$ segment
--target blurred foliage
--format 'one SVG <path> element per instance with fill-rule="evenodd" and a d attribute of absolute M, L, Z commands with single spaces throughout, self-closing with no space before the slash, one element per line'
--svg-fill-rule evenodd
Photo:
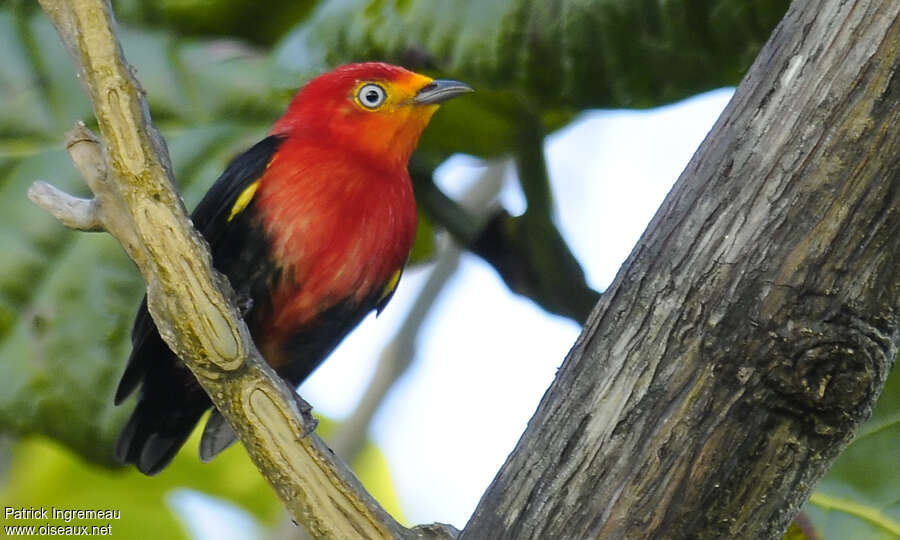
<path fill-rule="evenodd" d="M 261 45 L 272 45 L 297 23 L 305 18 L 319 0 L 217 0 L 213 2 L 206 0 L 111 0 L 119 21 L 126 23 L 168 29 L 182 35 L 235 37 Z"/>
<path fill-rule="evenodd" d="M 449 72 L 476 86 L 479 91 L 514 91 L 541 108 L 652 107 L 720 86 L 737 84 L 789 4 L 788 0 L 730 0 L 680 1 L 562 0 L 549 2 L 530 0 L 459 0 L 452 2 L 434 2 L 430 0 L 335 0 L 322 3 L 309 19 L 290 33 L 277 53 L 286 64 L 306 73 L 350 60 L 377 59 Z"/>
<path fill-rule="evenodd" d="M 819 536 L 806 517 L 804 513 L 800 513 L 794 519 L 783 537 L 783 540 L 820 540 Z"/>
<path fill-rule="evenodd" d="M 196 454 L 201 432 L 198 428 L 185 446 L 192 451 L 181 452 L 167 469 L 152 479 L 146 478 L 133 468 L 113 470 L 87 463 L 50 440 L 43 438 L 30 438 L 18 444 L 15 449 L 6 486 L 0 490 L 0 505 L 68 509 L 112 509 L 121 511 L 121 519 L 111 522 L 115 538 L 147 538 L 149 530 L 155 538 L 177 539 L 187 537 L 187 530 L 171 507 L 168 498 L 174 489 L 185 486 L 231 503 L 250 513 L 262 527 L 271 528 L 284 518 L 282 506 L 269 485 L 258 472 L 241 445 L 234 445 L 208 464 L 200 463 Z M 364 447 L 354 466 L 361 480 L 391 514 L 402 520 L 402 514 L 383 455 L 369 442 Z M 332 430 L 332 424 L 322 419 L 318 431 L 326 437 Z M 94 523 L 83 520 L 75 520 L 80 525 L 105 525 L 108 521 Z M 46 523 L 65 525 L 63 521 L 50 519 Z"/>
<path fill-rule="evenodd" d="M 340 63 L 363 60 L 385 60 L 439 75 L 450 75 L 471 84 L 478 91 L 464 100 L 450 102 L 425 133 L 420 147 L 440 160 L 455 151 L 486 157 L 504 155 L 516 149 L 518 125 L 523 117 L 539 116 L 547 132 L 562 126 L 582 109 L 619 107 L 642 108 L 662 105 L 712 88 L 737 84 L 789 4 L 789 0 L 734 0 L 678 1 L 562 0 L 549 3 L 531 0 L 460 0 L 436 3 L 430 0 L 333 0 L 321 3 L 311 16 L 289 33 L 275 51 L 276 64 L 286 69 L 289 81 L 311 76 Z"/>
<path fill-rule="evenodd" d="M 480 91 L 447 105 L 425 134 L 419 158 L 433 166 L 455 150 L 487 158 L 515 153 L 523 119 L 538 119 L 545 133 L 565 124 L 586 107 L 653 107 L 715 87 L 736 84 L 787 7 L 788 0 L 562 0 L 555 2 L 516 0 L 331 0 L 322 2 L 285 0 L 113 0 L 125 24 L 120 33 L 126 53 L 146 91 L 153 115 L 166 137 L 179 185 L 189 208 L 197 202 L 231 157 L 261 137 L 286 104 L 294 88 L 313 75 L 339 63 L 377 58 L 468 81 Z M 95 123 L 73 68 L 54 31 L 32 0 L 5 0 L 0 9 L 0 169 L 0 381 L 0 431 L 17 435 L 43 435 L 67 447 L 74 455 L 44 439 L 31 437 L 16 445 L 2 501 L 8 504 L 122 508 L 121 532 L 137 538 L 148 529 L 170 538 L 185 535 L 162 497 L 174 486 L 189 485 L 246 507 L 263 523 L 271 523 L 278 505 L 238 448 L 201 467 L 192 451 L 183 452 L 169 470 L 150 482 L 131 471 L 109 471 L 112 440 L 130 407 L 112 407 L 112 393 L 126 357 L 131 317 L 144 288 L 138 275 L 111 237 L 69 232 L 26 201 L 25 190 L 34 179 L 49 180 L 69 192 L 86 192 L 62 148 L 63 133 L 79 120 Z M 839 460 L 804 511 L 823 538 L 895 538 L 900 515 L 896 454 L 900 436 L 900 376 L 895 372 L 871 420 Z M 360 475 L 395 516 L 397 511 L 383 459 L 371 446 Z M 424 261 L 433 249 L 433 231 L 424 218 L 413 258 Z"/>

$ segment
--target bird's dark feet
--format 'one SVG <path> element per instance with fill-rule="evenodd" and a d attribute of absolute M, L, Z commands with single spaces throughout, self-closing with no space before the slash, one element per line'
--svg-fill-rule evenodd
<path fill-rule="evenodd" d="M 245 291 L 237 293 L 236 306 L 240 313 L 242 318 L 246 316 L 252 308 L 254 304 L 252 297 Z"/>
<path fill-rule="evenodd" d="M 311 414 L 312 406 L 299 395 L 295 392 L 292 392 L 296 404 L 300 413 L 303 431 L 302 436 L 305 437 L 314 432 L 318 424 L 318 420 Z M 291 387 L 290 383 L 287 384 Z"/>

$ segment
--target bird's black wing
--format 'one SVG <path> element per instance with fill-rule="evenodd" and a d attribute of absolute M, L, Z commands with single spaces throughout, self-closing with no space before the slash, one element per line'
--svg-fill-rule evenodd
<path fill-rule="evenodd" d="M 260 178 L 283 140 L 276 136 L 269 136 L 235 158 L 229 164 L 192 213 L 191 217 L 194 225 L 210 245 L 214 252 L 219 248 L 219 244 L 229 225 L 229 219 L 237 201 L 246 190 Z M 132 351 L 126 370 L 121 379 L 115 397 L 117 406 L 132 393 L 143 378 L 145 367 L 142 360 L 151 360 L 143 355 L 144 343 L 151 338 L 158 338 L 157 329 L 148 312 L 145 297 L 137 312 L 132 331 Z M 232 246 L 235 250 L 241 246 Z"/>
<path fill-rule="evenodd" d="M 218 246 L 218 241 L 228 228 L 229 223 L 252 202 L 253 193 L 247 191 L 263 174 L 284 139 L 273 135 L 262 140 L 233 160 L 203 198 L 191 215 L 194 225 L 213 247 Z"/>
<path fill-rule="evenodd" d="M 119 404 L 143 383 L 140 400 L 117 442 L 115 452 L 118 459 L 126 463 L 135 463 L 143 473 L 152 474 L 165 467 L 190 433 L 199 418 L 209 405 L 208 398 L 187 370 L 183 368 L 160 336 L 148 312 L 145 298 L 138 310 L 132 331 L 132 351 L 116 392 L 115 403 Z M 283 139 L 276 136 L 269 136 L 235 158 L 206 194 L 192 214 L 193 223 L 210 245 L 215 267 L 230 277 L 233 282 L 254 283 L 254 274 L 270 266 L 258 264 L 266 246 L 258 237 L 248 211 L 252 206 L 256 183 L 263 174 Z M 239 295 L 254 292 L 237 290 Z"/>

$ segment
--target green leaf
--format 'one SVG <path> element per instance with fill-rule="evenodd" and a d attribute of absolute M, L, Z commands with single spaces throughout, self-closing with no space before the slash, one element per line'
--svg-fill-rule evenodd
<path fill-rule="evenodd" d="M 623 2 L 618 0 L 565 0 L 557 2 L 537 2 L 525 0 L 461 0 L 439 3 L 428 0 L 336 0 L 323 3 L 283 41 L 277 58 L 283 65 L 309 75 L 340 63 L 363 60 L 384 60 L 415 67 L 432 67 L 462 77 L 484 91 L 511 91 L 528 97 L 542 109 L 554 107 L 641 107 L 656 106 L 716 87 L 737 84 L 790 2 L 783 0 L 748 2 L 744 0 Z"/>
<path fill-rule="evenodd" d="M 409 258 L 408 264 L 413 265 L 426 263 L 431 261 L 435 253 L 435 235 L 433 226 L 428 216 L 424 213 L 420 211 L 418 214 L 418 221 L 416 234 L 414 242 Z"/>
<path fill-rule="evenodd" d="M 897 450 L 900 446 L 900 370 L 894 369 L 869 421 L 863 425 L 855 439 L 837 459 L 831 469 L 819 484 L 816 491 L 804 509 L 825 540 L 851 538 L 855 540 L 900 539 L 900 469 L 897 465 Z"/>
<path fill-rule="evenodd" d="M 187 538 L 187 532 L 164 502 L 164 496 L 174 485 L 164 472 L 158 479 L 141 478 L 136 471 L 113 471 L 88 464 L 48 439 L 32 439 L 19 443 L 14 450 L 8 481 L 0 496 L 4 506 L 50 508 L 65 510 L 92 509 L 117 510 L 121 512 L 121 519 L 109 521 L 113 535 L 118 538 L 145 538 L 149 530 L 158 538 Z M 47 522 L 56 525 L 64 525 L 63 520 L 51 520 L 4 522 L 8 525 L 41 525 Z M 76 520 L 68 524 L 83 525 L 105 525 L 107 521 Z"/>
<path fill-rule="evenodd" d="M 174 30 L 181 35 L 210 36 L 237 36 L 261 44 L 272 44 L 297 22 L 307 15 L 316 4 L 318 0 L 257 0 L 250 2 L 243 0 L 116 0 L 114 7 L 120 20 L 130 23 L 158 25 Z"/>
<path fill-rule="evenodd" d="M 119 33 L 127 59 L 135 68 L 141 84 L 146 91 L 154 119 L 164 127 L 183 129 L 226 119 L 232 124 L 268 127 L 280 113 L 291 96 L 278 89 L 272 89 L 268 57 L 236 41 L 183 39 L 171 33 L 125 27 Z M 90 105 L 76 76 L 72 61 L 47 17 L 41 11 L 0 7 L 0 44 L 4 49 L 4 60 L 0 67 L 0 156 L 30 154 L 45 149 L 36 144 L 21 149 L 21 139 L 61 146 L 64 131 L 80 120 L 94 124 Z M 17 152 L 10 152 L 11 145 L 19 145 Z"/>
<path fill-rule="evenodd" d="M 524 116 L 540 117 L 547 132 L 567 124 L 580 109 L 618 107 L 642 108 L 662 105 L 714 88 L 737 84 L 789 4 L 787 0 L 752 2 L 744 0 L 623 2 L 619 0 L 564 0 L 556 2 L 521 0 L 457 0 L 449 3 L 426 0 L 335 0 L 318 4 L 317 10 L 284 38 L 275 53 L 276 63 L 285 70 L 284 83 L 290 86 L 342 63 L 366 60 L 388 61 L 433 74 L 461 79 L 475 87 L 477 93 L 444 105 L 418 146 L 439 161 L 456 151 L 489 158 L 510 153 L 516 148 L 519 123 Z"/>

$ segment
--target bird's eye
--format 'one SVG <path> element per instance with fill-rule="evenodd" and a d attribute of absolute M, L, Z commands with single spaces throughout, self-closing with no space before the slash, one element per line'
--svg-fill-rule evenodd
<path fill-rule="evenodd" d="M 369 83 L 360 88 L 357 95 L 358 102 L 363 106 L 370 109 L 374 109 L 382 105 L 386 98 L 386 92 L 380 85 Z"/>

